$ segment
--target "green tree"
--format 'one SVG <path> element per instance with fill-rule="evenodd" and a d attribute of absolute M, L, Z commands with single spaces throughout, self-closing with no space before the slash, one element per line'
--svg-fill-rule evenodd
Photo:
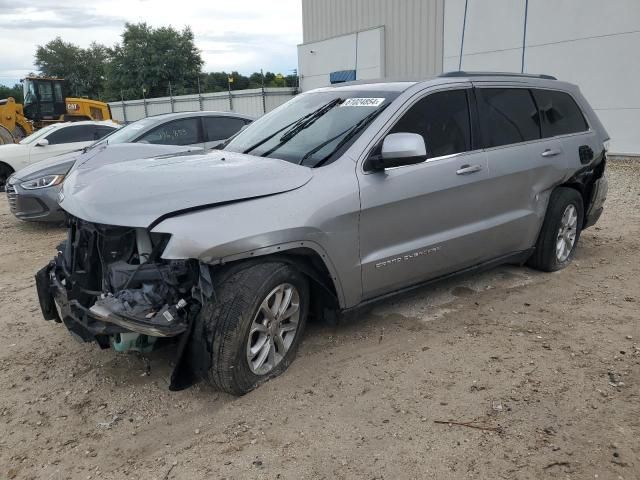
<path fill-rule="evenodd" d="M 233 78 L 233 82 L 231 84 L 231 90 L 243 90 L 249 88 L 250 83 L 249 78 L 245 76 L 240 74 L 236 71 L 232 71 L 230 75 L 231 78 Z"/>
<path fill-rule="evenodd" d="M 105 88 L 105 66 L 108 60 L 108 48 L 93 42 L 89 48 L 84 49 L 74 44 L 63 41 L 59 36 L 43 46 L 38 46 L 35 55 L 35 63 L 43 76 L 64 78 L 66 82 L 67 96 L 83 96 L 100 99 L 103 95 Z"/>
<path fill-rule="evenodd" d="M 95 99 L 103 100 L 106 92 L 106 73 L 107 65 L 110 60 L 110 53 L 108 48 L 103 45 L 93 42 L 89 48 L 83 50 L 80 60 L 80 70 L 82 73 L 82 77 L 78 83 L 81 85 L 80 90 L 86 96 Z"/>
<path fill-rule="evenodd" d="M 180 32 L 171 27 L 154 28 L 144 23 L 139 24 L 126 24 L 122 37 L 122 43 L 115 46 L 111 52 L 111 60 L 107 68 L 107 75 L 110 98 L 120 98 L 121 94 L 126 98 L 141 98 L 144 88 L 146 97 L 155 97 L 168 95 L 170 82 L 176 95 L 196 86 L 203 62 L 199 51 L 195 46 L 193 32 L 187 27 Z"/>
<path fill-rule="evenodd" d="M 23 103 L 23 90 L 21 84 L 14 84 L 14 87 L 8 87 L 0 84 L 0 100 L 5 99 L 9 97 L 13 97 L 17 103 Z"/>
<path fill-rule="evenodd" d="M 285 77 L 286 88 L 287 87 L 299 87 L 299 80 L 297 74 L 290 74 Z"/>
<path fill-rule="evenodd" d="M 249 88 L 261 88 L 262 84 L 262 76 L 263 76 L 261 72 L 255 72 L 249 76 Z"/>
<path fill-rule="evenodd" d="M 224 72 L 212 72 L 205 74 L 202 82 L 201 83 L 201 92 L 217 92 L 226 91 L 228 88 L 228 81 L 229 73 L 222 71 Z"/>

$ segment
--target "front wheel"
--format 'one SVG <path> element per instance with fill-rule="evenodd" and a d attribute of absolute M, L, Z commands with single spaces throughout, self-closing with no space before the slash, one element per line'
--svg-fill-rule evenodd
<path fill-rule="evenodd" d="M 582 197 L 579 192 L 571 188 L 559 187 L 551 194 L 545 219 L 534 252 L 527 265 L 540 270 L 550 272 L 559 270 L 567 266 L 573 258 L 581 231 L 584 209 Z"/>
<path fill-rule="evenodd" d="M 8 179 L 11 175 L 13 173 L 13 169 L 12 169 L 7 165 L 0 163 L 0 192 L 5 192 L 6 190 L 6 184 Z"/>
<path fill-rule="evenodd" d="M 9 144 L 15 143 L 15 139 L 11 133 L 7 128 L 2 125 L 0 125 L 0 145 Z"/>
<path fill-rule="evenodd" d="M 293 360 L 305 327 L 309 305 L 309 287 L 306 277 L 291 265 L 279 262 L 266 262 L 247 266 L 224 276 L 215 290 L 215 295 L 203 308 L 201 315 L 209 333 L 211 358 L 210 380 L 217 388 L 235 395 L 242 395 L 252 390 L 262 383 L 284 372 Z"/>

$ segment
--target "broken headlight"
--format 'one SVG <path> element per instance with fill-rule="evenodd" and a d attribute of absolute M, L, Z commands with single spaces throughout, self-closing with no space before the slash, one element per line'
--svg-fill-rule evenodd
<path fill-rule="evenodd" d="M 31 190 L 50 187 L 52 186 L 59 185 L 64 179 L 66 175 L 47 175 L 40 177 L 21 183 L 21 187 L 27 190 Z"/>

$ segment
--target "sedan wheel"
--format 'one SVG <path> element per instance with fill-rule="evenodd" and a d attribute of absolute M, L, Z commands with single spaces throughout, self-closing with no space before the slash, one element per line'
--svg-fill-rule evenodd
<path fill-rule="evenodd" d="M 6 190 L 6 184 L 8 179 L 11 175 L 14 172 L 8 166 L 0 164 L 0 192 L 5 192 Z"/>
<path fill-rule="evenodd" d="M 580 235 L 584 208 L 581 194 L 576 189 L 565 187 L 557 187 L 550 196 L 546 215 L 536 244 L 534 252 L 527 262 L 529 266 L 547 272 L 556 271 L 566 267 L 571 261 L 574 255 Z"/>
<path fill-rule="evenodd" d="M 214 285 L 215 294 L 209 301 L 204 303 L 200 319 L 206 324 L 202 336 L 210 339 L 211 365 L 208 377 L 216 387 L 231 394 L 242 395 L 284 372 L 294 359 L 305 327 L 310 301 L 308 279 L 295 266 L 284 262 L 266 260 L 231 266 L 229 271 L 216 275 Z"/>
<path fill-rule="evenodd" d="M 282 360 L 290 348 L 297 333 L 300 314 L 300 298 L 298 290 L 292 285 L 284 283 L 279 285 L 270 292 L 262 302 L 258 311 L 253 321 L 247 343 L 247 361 L 252 372 L 258 375 L 265 375 L 271 372 Z"/>
<path fill-rule="evenodd" d="M 556 255 L 559 262 L 565 262 L 569 256 L 575 244 L 576 236 L 577 232 L 578 216 L 577 210 L 573 204 L 568 204 L 563 213 L 558 231 L 556 245 Z"/>

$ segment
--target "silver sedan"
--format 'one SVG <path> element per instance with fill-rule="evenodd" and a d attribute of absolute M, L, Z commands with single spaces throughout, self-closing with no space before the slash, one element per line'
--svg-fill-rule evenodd
<path fill-rule="evenodd" d="M 227 112 L 204 111 L 165 114 L 142 119 L 132 123 L 103 138 L 89 147 L 47 159 L 24 168 L 13 174 L 7 181 L 6 192 L 11 212 L 19 219 L 27 221 L 61 222 L 66 217 L 58 205 L 58 194 L 65 177 L 76 161 L 84 163 L 90 160 L 95 164 L 115 158 L 119 161 L 214 148 L 225 140 L 234 135 L 254 119 L 248 116 Z M 129 148 L 121 148 L 126 144 Z"/>

